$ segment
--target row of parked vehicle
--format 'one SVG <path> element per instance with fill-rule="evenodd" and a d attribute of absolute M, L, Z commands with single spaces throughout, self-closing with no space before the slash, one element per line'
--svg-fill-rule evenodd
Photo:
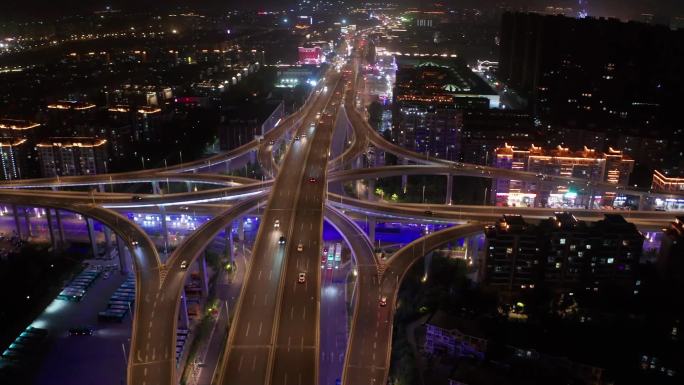
<path fill-rule="evenodd" d="M 111 296 L 107 305 L 107 309 L 98 313 L 98 319 L 102 321 L 111 321 L 122 322 L 123 319 L 130 310 L 135 298 L 135 277 L 130 274 Z"/>
<path fill-rule="evenodd" d="M 59 294 L 58 293 L 57 299 L 76 302 L 80 302 L 85 295 L 87 291 L 92 285 L 100 274 L 101 272 L 93 266 L 89 266 L 67 284 Z"/>
<path fill-rule="evenodd" d="M 0 361 L 0 367 L 4 368 L 11 367 L 17 367 L 28 364 L 33 359 L 39 356 L 38 351 L 40 350 L 44 340 L 47 336 L 48 332 L 46 329 L 29 326 L 16 338 L 2 354 Z"/>

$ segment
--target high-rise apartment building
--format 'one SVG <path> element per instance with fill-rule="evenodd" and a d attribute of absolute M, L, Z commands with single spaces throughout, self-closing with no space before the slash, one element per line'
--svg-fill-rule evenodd
<path fill-rule="evenodd" d="M 4 180 L 12 180 L 25 178 L 27 162 L 30 157 L 30 148 L 26 139 L 0 138 L 0 177 Z"/>
<path fill-rule="evenodd" d="M 593 223 L 579 221 L 570 213 L 556 213 L 552 218 L 543 221 L 538 225 L 527 224 L 520 216 L 505 215 L 493 226 L 486 228 L 486 250 L 482 273 L 484 285 L 510 292 L 531 289 L 543 285 L 554 290 L 569 291 L 575 290 L 598 291 L 604 286 L 614 286 L 631 290 L 635 282 L 636 270 L 643 247 L 643 236 L 634 225 L 628 222 L 620 215 L 607 214 L 604 219 Z"/>
<path fill-rule="evenodd" d="M 398 68 L 394 92 L 393 115 L 393 139 L 399 144 L 414 151 L 443 159 L 458 160 L 460 156 L 460 139 L 462 124 L 462 111 L 469 109 L 486 109 L 499 106 L 499 97 L 487 84 L 464 65 L 458 61 L 433 58 L 420 59 L 404 57 L 398 57 L 397 62 Z"/>
<path fill-rule="evenodd" d="M 660 155 L 666 167 L 671 167 L 679 161 L 684 131 L 680 125 L 681 93 L 684 88 L 684 77 L 680 75 L 684 62 L 684 30 L 673 31 L 664 26 L 600 18 L 576 18 L 528 13 L 505 13 L 502 18 L 500 56 L 498 78 L 528 100 L 533 114 L 549 132 L 550 144 L 577 147 L 576 135 L 562 134 L 570 130 L 587 130 L 587 138 L 597 136 L 590 133 L 596 132 L 603 143 L 596 149 L 605 150 L 610 146 L 619 147 L 620 134 L 647 138 L 654 137 L 667 141 L 668 150 Z M 596 146 L 584 139 L 579 145 Z M 644 168 L 653 160 L 645 159 Z M 633 156 L 641 155 L 637 150 Z"/>
<path fill-rule="evenodd" d="M 107 147 L 105 139 L 87 138 L 75 138 L 51 138 L 44 142 L 37 144 L 38 154 L 42 176 L 47 177 L 77 175 L 86 175 L 104 173 L 106 172 Z"/>

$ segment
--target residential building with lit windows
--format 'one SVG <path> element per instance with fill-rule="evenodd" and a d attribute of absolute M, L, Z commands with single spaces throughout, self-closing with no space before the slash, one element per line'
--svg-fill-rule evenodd
<path fill-rule="evenodd" d="M 95 104 L 79 101 L 67 100 L 51 103 L 47 105 L 47 118 L 45 124 L 42 125 L 42 137 L 54 136 L 63 137 L 73 137 L 91 136 L 95 134 L 95 125 L 97 109 Z"/>
<path fill-rule="evenodd" d="M 684 193 L 684 177 L 678 176 L 668 175 L 670 172 L 664 171 L 655 170 L 653 174 L 652 185 L 652 189 L 657 192 L 666 193 Z"/>
<path fill-rule="evenodd" d="M 604 219 L 591 223 L 577 220 L 571 213 L 556 213 L 553 217 L 534 225 L 526 223 L 521 216 L 505 215 L 494 225 L 485 228 L 486 248 L 482 280 L 486 286 L 510 293 L 533 289 L 541 285 L 554 290 L 571 292 L 576 290 L 597 291 L 606 285 L 632 290 L 635 284 L 636 268 L 642 253 L 644 238 L 635 225 L 628 222 L 620 215 L 606 214 Z"/>
<path fill-rule="evenodd" d="M 522 149 L 506 144 L 495 150 L 495 159 L 493 164 L 495 167 L 536 173 L 542 175 L 564 176 L 584 179 L 588 181 L 605 182 L 626 187 L 635 162 L 620 151 L 610 148 L 605 154 L 586 147 L 579 151 L 572 151 L 568 148 L 558 147 L 550 150 L 539 147 L 533 145 L 526 149 Z M 571 190 L 570 186 L 559 186 L 555 183 L 548 183 L 541 178 L 536 182 L 525 182 L 517 180 L 497 180 L 493 182 L 497 204 L 516 206 L 546 206 L 555 207 L 585 205 L 589 203 L 578 199 L 577 192 Z M 607 203 L 613 199 L 608 193 L 603 199 Z"/>
<path fill-rule="evenodd" d="M 397 57 L 396 62 L 398 68 L 393 96 L 392 132 L 394 141 L 403 146 L 414 151 L 449 160 L 460 160 L 460 141 L 463 110 L 478 109 L 499 108 L 499 96 L 481 79 L 459 61 L 437 58 L 421 58 Z"/>
<path fill-rule="evenodd" d="M 656 198 L 654 201 L 656 208 L 660 210 L 684 210 L 684 196 L 680 195 L 684 192 L 684 176 L 681 172 L 665 170 L 654 170 L 652 178 L 652 182 L 651 189 L 655 192 L 670 194 L 679 194 L 668 197 Z"/>
<path fill-rule="evenodd" d="M 684 87 L 681 69 L 684 64 L 684 51 L 681 43 L 684 36 L 684 29 L 672 30 L 666 26 L 624 21 L 614 18 L 589 17 L 581 18 L 533 13 L 507 12 L 502 14 L 497 77 L 520 96 L 527 99 L 530 111 L 547 133 L 547 145 L 579 148 L 584 145 L 602 152 L 610 146 L 622 149 L 635 160 L 642 171 L 634 175 L 645 188 L 652 168 L 675 167 L 680 162 L 684 131 L 681 126 L 681 91 Z"/>
<path fill-rule="evenodd" d="M 486 241 L 485 246 L 485 259 L 482 265 L 481 278 L 486 286 L 505 292 L 512 292 L 521 289 L 533 288 L 539 283 L 542 272 L 539 262 L 540 246 L 541 242 L 536 227 L 525 222 L 521 215 L 505 215 L 493 225 L 485 228 Z"/>
<path fill-rule="evenodd" d="M 77 175 L 88 175 L 93 174 L 106 173 L 107 143 L 105 139 L 73 137 L 75 138 L 51 138 L 44 142 L 36 144 L 42 177 L 47 177 Z"/>
<path fill-rule="evenodd" d="M 30 148 L 27 142 L 27 139 L 15 138 L 0 138 L 0 177 L 4 180 L 13 180 L 25 177 L 27 162 L 30 157 Z"/>

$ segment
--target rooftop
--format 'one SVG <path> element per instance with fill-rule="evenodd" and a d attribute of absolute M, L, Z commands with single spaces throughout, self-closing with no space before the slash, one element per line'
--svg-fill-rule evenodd
<path fill-rule="evenodd" d="M 55 138 L 50 138 L 45 142 L 39 143 L 35 146 L 40 147 L 62 147 L 66 148 L 73 147 L 85 148 L 92 147 L 98 147 L 103 145 L 107 143 L 107 140 L 98 138 L 86 137 L 71 137 L 65 138 L 53 137 Z"/>
<path fill-rule="evenodd" d="M 46 108 L 56 110 L 86 110 L 91 109 L 96 107 L 96 105 L 85 102 L 69 100 L 64 100 L 49 104 Z"/>
<path fill-rule="evenodd" d="M 27 130 L 41 126 L 39 124 L 24 120 L 6 119 L 0 119 L 0 129 L 19 130 Z"/>

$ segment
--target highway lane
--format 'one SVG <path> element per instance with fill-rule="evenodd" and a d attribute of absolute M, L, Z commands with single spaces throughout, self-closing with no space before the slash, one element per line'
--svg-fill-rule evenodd
<path fill-rule="evenodd" d="M 594 221 L 602 219 L 605 214 L 621 214 L 630 222 L 643 226 L 661 226 L 670 222 L 676 213 L 670 212 L 653 211 L 566 209 L 515 207 L 457 205 L 432 205 L 387 203 L 379 201 L 367 201 L 333 194 L 329 194 L 328 201 L 332 206 L 366 215 L 395 219 L 417 221 L 421 222 L 448 223 L 462 222 L 470 220 L 475 220 L 493 222 L 504 214 L 519 214 L 529 220 L 537 220 L 549 218 L 555 213 L 560 211 L 573 213 L 578 220 Z"/>
<path fill-rule="evenodd" d="M 21 190 L 21 194 L 26 196 L 43 197 L 47 196 L 58 197 L 74 203 L 86 202 L 93 204 L 99 204 L 106 208 L 114 208 L 118 209 L 181 205 L 237 200 L 253 196 L 265 191 L 272 185 L 273 181 L 255 181 L 250 184 L 216 189 L 195 191 L 183 193 L 152 195 L 120 193 L 65 191 Z"/>
<path fill-rule="evenodd" d="M 255 208 L 263 196 L 260 195 L 243 201 L 213 218 L 189 236 L 171 255 L 163 266 L 157 280 L 151 282 L 150 286 L 136 292 L 144 293 L 143 299 L 136 302 L 136 310 L 131 343 L 128 371 L 128 384 L 161 384 L 169 385 L 177 383 L 175 370 L 176 366 L 175 353 L 177 321 L 181 295 L 189 270 L 181 267 L 184 260 L 188 267 L 198 258 L 201 253 L 225 227 L 235 219 L 248 213 Z"/>
<path fill-rule="evenodd" d="M 373 251 L 373 246 L 365 233 L 355 222 L 338 210 L 326 204 L 325 211 L 325 218 L 342 236 L 345 241 L 350 248 L 354 262 L 353 266 L 357 278 L 354 286 L 352 325 L 348 335 L 347 348 L 345 351 L 344 361 L 341 369 L 348 365 L 347 361 L 349 356 L 346 352 L 349 350 L 349 342 L 354 340 L 355 328 L 352 326 L 358 322 L 359 312 L 359 290 L 366 289 L 366 286 L 361 287 L 358 279 L 362 279 L 364 283 L 370 281 L 370 277 L 377 276 L 377 260 Z M 336 373 L 335 378 L 342 378 L 342 370 Z M 321 327 L 333 328 L 336 326 L 328 325 L 322 325 Z M 332 382 L 327 382 L 326 384 L 332 384 Z"/>
<path fill-rule="evenodd" d="M 195 173 L 167 173 L 163 174 L 157 173 L 149 175 L 128 175 L 124 173 L 116 174 L 99 174 L 83 176 L 76 176 L 53 178 L 21 179 L 9 181 L 2 181 L 0 184 L 0 189 L 15 188 L 29 189 L 30 188 L 58 188 L 103 185 L 120 184 L 151 183 L 188 183 L 203 184 L 223 186 L 233 186 L 245 184 L 250 184 L 256 182 L 254 179 L 243 177 L 217 174 Z"/>
<path fill-rule="evenodd" d="M 285 285 L 283 270 L 286 264 L 287 248 L 292 246 L 293 234 L 297 234 L 294 224 L 296 204 L 299 200 L 301 181 L 305 178 L 306 164 L 312 148 L 312 140 L 307 138 L 294 142 L 290 147 L 283 162 L 284 167 L 278 174 L 259 228 L 250 266 L 237 306 L 235 319 L 232 325 L 217 380 L 218 384 L 263 384 L 269 382 L 270 378 L 276 341 L 277 318 L 280 313 L 282 292 Z M 330 99 L 332 93 L 329 89 L 322 98 L 317 98 L 316 107 L 311 109 L 304 122 L 304 126 L 316 119 L 315 113 L 323 109 Z M 323 84 L 333 89 L 340 77 L 333 74 L 327 77 Z M 288 240 L 284 245 L 279 242 L 281 235 Z"/>
<path fill-rule="evenodd" d="M 352 63 L 351 67 L 352 73 L 347 83 L 347 90 L 345 91 L 344 104 L 342 107 L 342 111 L 352 126 L 352 132 L 351 145 L 341 154 L 330 162 L 328 166 L 329 170 L 336 170 L 343 167 L 353 161 L 367 151 L 369 143 L 368 132 L 364 124 L 362 124 L 360 116 L 356 110 L 355 105 L 355 98 L 359 81 L 363 79 L 358 76 L 358 54 L 352 58 Z"/>
<path fill-rule="evenodd" d="M 291 384 L 314 385 L 318 383 L 319 357 L 320 313 L 320 259 L 323 218 L 323 207 L 325 198 L 328 157 L 333 133 L 338 116 L 337 112 L 342 99 L 344 84 L 340 82 L 328 92 L 333 93 L 330 103 L 322 112 L 321 118 L 312 136 L 308 135 L 305 140 L 311 140 L 310 152 L 305 162 L 297 167 L 305 168 L 304 176 L 297 182 L 301 185 L 294 215 L 294 231 L 289 242 L 288 253 L 284 275 L 285 280 L 281 306 L 276 326 L 276 345 L 273 353 L 272 372 L 269 384 Z M 306 274 L 305 283 L 298 282 L 300 272 Z M 310 178 L 315 178 L 316 182 L 311 182 Z M 290 163 L 282 167 L 291 167 Z M 304 125 L 303 130 L 310 129 Z"/>
<path fill-rule="evenodd" d="M 387 266 L 381 278 L 376 274 L 359 275 L 358 307 L 354 318 L 342 380 L 344 385 L 371 384 L 386 384 L 390 361 L 394 314 L 399 287 L 405 275 L 412 265 L 431 251 L 450 241 L 479 233 L 483 230 L 483 224 L 471 223 L 442 230 L 418 239 L 399 250 L 386 261 Z M 380 296 L 384 296 L 388 299 L 386 306 L 380 306 Z"/>

